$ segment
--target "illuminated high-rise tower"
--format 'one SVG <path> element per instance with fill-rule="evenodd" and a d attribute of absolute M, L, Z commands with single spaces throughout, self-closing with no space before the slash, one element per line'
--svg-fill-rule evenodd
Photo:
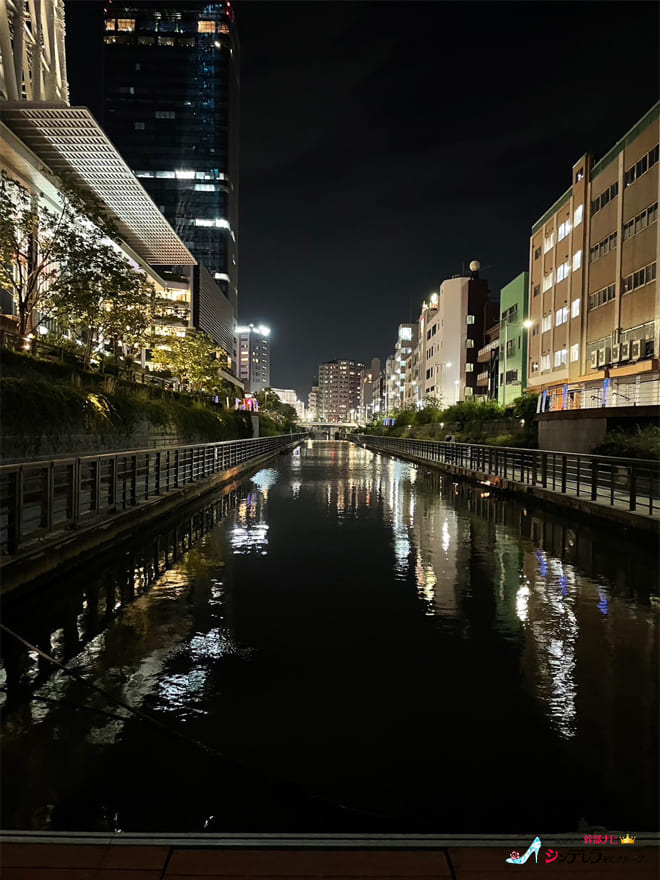
<path fill-rule="evenodd" d="M 109 0 L 105 17 L 105 85 L 104 128 L 142 184 L 197 260 L 193 323 L 210 334 L 232 354 L 237 306 L 237 280 L 239 49 L 232 3 L 200 0 Z"/>

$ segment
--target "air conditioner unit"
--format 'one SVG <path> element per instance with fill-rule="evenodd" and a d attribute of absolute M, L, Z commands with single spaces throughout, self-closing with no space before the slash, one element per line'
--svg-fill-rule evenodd
<path fill-rule="evenodd" d="M 620 360 L 625 361 L 630 359 L 630 342 L 622 342 L 620 348 Z"/>
<path fill-rule="evenodd" d="M 590 356 L 590 368 L 595 369 L 598 367 L 598 351 L 593 351 Z"/>
<path fill-rule="evenodd" d="M 597 362 L 599 367 L 608 364 L 610 361 L 610 355 L 611 349 L 608 347 L 603 347 L 598 350 L 598 358 Z"/>
<path fill-rule="evenodd" d="M 621 344 L 615 344 L 612 348 L 612 362 L 615 363 L 620 360 L 620 356 Z"/>
<path fill-rule="evenodd" d="M 645 340 L 644 356 L 648 357 L 652 357 L 654 354 L 654 340 Z"/>
<path fill-rule="evenodd" d="M 631 360 L 638 360 L 641 355 L 641 348 L 642 340 L 634 340 L 631 344 Z"/>

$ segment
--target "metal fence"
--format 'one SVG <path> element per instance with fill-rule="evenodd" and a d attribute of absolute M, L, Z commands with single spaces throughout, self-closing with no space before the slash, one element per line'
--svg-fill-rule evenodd
<path fill-rule="evenodd" d="M 140 504 L 160 495 L 283 448 L 305 437 L 305 432 L 271 437 L 111 453 L 10 464 L 0 467 L 0 554 L 15 554 L 26 542 L 57 530 L 75 527 Z"/>
<path fill-rule="evenodd" d="M 660 462 L 539 450 L 417 440 L 367 435 L 353 435 L 352 439 L 375 450 L 453 466 L 494 477 L 584 498 L 628 510 L 655 515 L 660 514 Z"/>

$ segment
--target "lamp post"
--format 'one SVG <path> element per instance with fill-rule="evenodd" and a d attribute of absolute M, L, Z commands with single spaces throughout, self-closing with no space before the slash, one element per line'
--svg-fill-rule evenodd
<path fill-rule="evenodd" d="M 511 322 L 507 319 L 504 323 L 504 360 L 503 383 L 503 405 L 506 406 L 507 398 L 507 372 L 508 350 L 508 328 L 510 323 L 514 327 L 521 324 L 525 330 L 529 330 L 533 326 L 533 322 L 527 318 L 526 320 Z M 521 368 L 524 363 L 524 359 L 521 356 Z M 521 387 L 522 385 L 522 375 L 521 377 Z"/>

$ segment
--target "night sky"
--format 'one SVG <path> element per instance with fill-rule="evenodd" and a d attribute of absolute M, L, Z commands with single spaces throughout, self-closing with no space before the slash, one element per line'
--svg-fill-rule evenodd
<path fill-rule="evenodd" d="M 272 329 L 271 384 L 295 389 L 305 398 L 321 360 L 386 358 L 393 351 L 397 325 L 416 317 L 422 299 L 475 258 L 480 260 L 493 294 L 527 267 L 530 227 L 569 186 L 571 165 L 586 151 L 600 158 L 658 99 L 658 12 L 657 3 L 395 2 L 235 2 L 241 49 L 241 140 L 239 256 L 239 322 L 267 323 Z M 102 3 L 66 0 L 70 103 L 88 105 L 98 116 L 102 99 Z"/>

